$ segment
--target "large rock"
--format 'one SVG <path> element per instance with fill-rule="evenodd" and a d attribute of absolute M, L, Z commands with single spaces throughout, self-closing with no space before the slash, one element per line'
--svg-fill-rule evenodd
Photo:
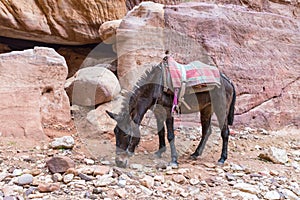
<path fill-rule="evenodd" d="M 152 65 L 157 64 L 161 60 L 164 51 L 162 42 L 163 36 L 164 19 L 163 4 L 156 4 L 152 2 L 143 2 L 129 13 L 123 20 L 117 30 L 116 38 L 117 40 L 118 69 L 118 75 L 121 86 L 126 89 L 131 89 L 140 76 L 141 76 L 145 69 Z"/>
<path fill-rule="evenodd" d="M 279 15 L 272 13 L 272 9 L 268 12 L 254 12 L 246 7 L 191 2 L 162 7 L 162 4 L 142 3 L 125 17 L 117 31 L 117 40 L 121 42 L 117 47 L 119 59 L 118 74 L 120 78 L 122 87 L 129 88 L 133 85 L 133 75 L 144 70 L 146 63 L 152 62 L 159 62 L 163 55 L 164 50 L 169 50 L 175 59 L 183 63 L 187 63 L 197 59 L 207 63 L 213 63 L 219 67 L 221 71 L 228 75 L 234 81 L 237 91 L 236 118 L 235 125 L 259 126 L 268 129 L 279 129 L 290 124 L 299 126 L 300 118 L 300 95 L 298 91 L 300 84 L 299 78 L 300 70 L 299 56 L 300 50 L 300 23 L 299 18 Z"/>
<path fill-rule="evenodd" d="M 67 85 L 66 90 L 70 99 L 73 104 L 84 106 L 93 106 L 110 101 L 119 94 L 121 89 L 118 81 L 115 75 L 109 70 L 104 67 L 98 66 L 93 67 L 89 67 L 81 69 L 77 72 L 74 77 L 70 78 L 71 80 L 69 84 Z"/>
<path fill-rule="evenodd" d="M 28 50 L 3 54 L 0 55 L 0 97 L 1 101 L 0 108 L 0 131 L 3 136 L 28 137 L 36 139 L 43 138 L 44 134 L 43 127 L 55 125 L 67 125 L 71 122 L 69 101 L 64 89 L 64 85 L 67 74 L 67 67 L 64 58 L 58 54 L 52 49 L 48 48 L 36 47 L 36 48 Z"/>
<path fill-rule="evenodd" d="M 122 18 L 127 13 L 126 5 L 124 0 L 118 0 L 114 1 L 104 0 L 79 1 L 75 0 L 63 1 L 47 0 L 49 1 L 19 0 L 11 0 L 13 1 L 0 0 L 0 11 L 1 9 L 0 19 L 1 23 L 0 28 L 0 36 L 38 41 L 49 43 L 64 44 L 81 44 L 96 43 L 100 41 L 98 31 L 99 27 L 103 22 Z"/>

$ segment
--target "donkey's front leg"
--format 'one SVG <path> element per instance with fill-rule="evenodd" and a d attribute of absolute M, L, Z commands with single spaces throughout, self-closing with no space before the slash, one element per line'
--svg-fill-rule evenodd
<path fill-rule="evenodd" d="M 170 166 L 174 167 L 178 167 L 177 156 L 178 158 L 177 153 L 175 145 L 175 141 L 174 126 L 174 118 L 171 116 L 166 119 L 167 134 L 167 138 L 169 142 L 171 151 L 171 159 Z"/>
<path fill-rule="evenodd" d="M 157 122 L 157 127 L 159 139 L 159 147 L 158 151 L 155 152 L 155 155 L 159 158 L 161 158 L 163 152 L 164 153 L 166 151 L 165 136 L 164 120 L 162 120 L 158 117 L 160 116 L 156 116 Z"/>

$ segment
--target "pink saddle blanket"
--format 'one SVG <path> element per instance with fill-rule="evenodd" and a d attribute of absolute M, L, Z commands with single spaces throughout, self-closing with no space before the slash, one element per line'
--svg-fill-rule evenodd
<path fill-rule="evenodd" d="M 176 62 L 172 57 L 168 57 L 168 61 L 169 71 L 171 76 L 173 88 L 180 88 L 181 84 L 184 80 L 186 83 L 186 87 L 190 87 L 198 85 L 214 85 L 219 87 L 221 85 L 220 80 L 220 73 L 217 67 L 209 65 L 206 64 L 199 61 L 194 61 L 186 65 L 181 64 Z"/>

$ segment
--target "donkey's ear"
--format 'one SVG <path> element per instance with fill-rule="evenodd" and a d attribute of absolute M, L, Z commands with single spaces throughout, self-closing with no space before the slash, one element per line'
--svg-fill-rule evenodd
<path fill-rule="evenodd" d="M 112 119 L 117 120 L 118 116 L 117 114 L 110 112 L 106 110 L 106 112 Z"/>

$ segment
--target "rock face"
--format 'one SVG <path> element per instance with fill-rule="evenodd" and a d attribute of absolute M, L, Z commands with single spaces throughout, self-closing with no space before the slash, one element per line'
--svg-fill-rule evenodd
<path fill-rule="evenodd" d="M 7 136 L 40 138 L 44 137 L 43 126 L 52 125 L 66 125 L 71 121 L 69 101 L 64 89 L 64 84 L 67 74 L 67 67 L 64 59 L 52 49 L 37 47 L 36 48 L 19 52 L 14 52 L 0 55 L 0 97 L 1 101 L 0 108 L 0 131 L 3 136 Z"/>
<path fill-rule="evenodd" d="M 162 4 L 143 3 L 128 14 L 122 22 L 117 33 L 119 62 L 118 71 L 122 87 L 131 88 L 133 74 L 139 74 L 135 71 L 143 71 L 148 62 L 157 63 L 163 58 L 165 50 L 170 50 L 171 54 L 181 63 L 187 63 L 197 59 L 207 63 L 213 62 L 223 72 L 235 82 L 237 92 L 236 117 L 235 125 L 247 124 L 251 126 L 257 126 L 269 129 L 278 129 L 290 124 L 299 126 L 300 118 L 299 107 L 300 96 L 298 90 L 300 83 L 299 79 L 300 69 L 299 59 L 300 27 L 299 19 L 288 14 L 284 16 L 272 13 L 271 6 L 268 12 L 256 12 L 241 6 L 219 5 L 193 2 L 162 7 Z"/>
<path fill-rule="evenodd" d="M 121 0 L 112 1 L 106 0 L 79 1 L 75 0 L 65 1 L 56 1 L 52 0 L 48 1 L 31 1 L 17 0 L 10 1 L 0 0 L 0 7 L 1 12 L 0 19 L 1 23 L 0 30 L 0 35 L 7 37 L 31 40 L 59 44 L 81 44 L 96 43 L 100 41 L 98 31 L 99 27 L 103 22 L 122 18 L 127 12 L 125 1 Z"/>

